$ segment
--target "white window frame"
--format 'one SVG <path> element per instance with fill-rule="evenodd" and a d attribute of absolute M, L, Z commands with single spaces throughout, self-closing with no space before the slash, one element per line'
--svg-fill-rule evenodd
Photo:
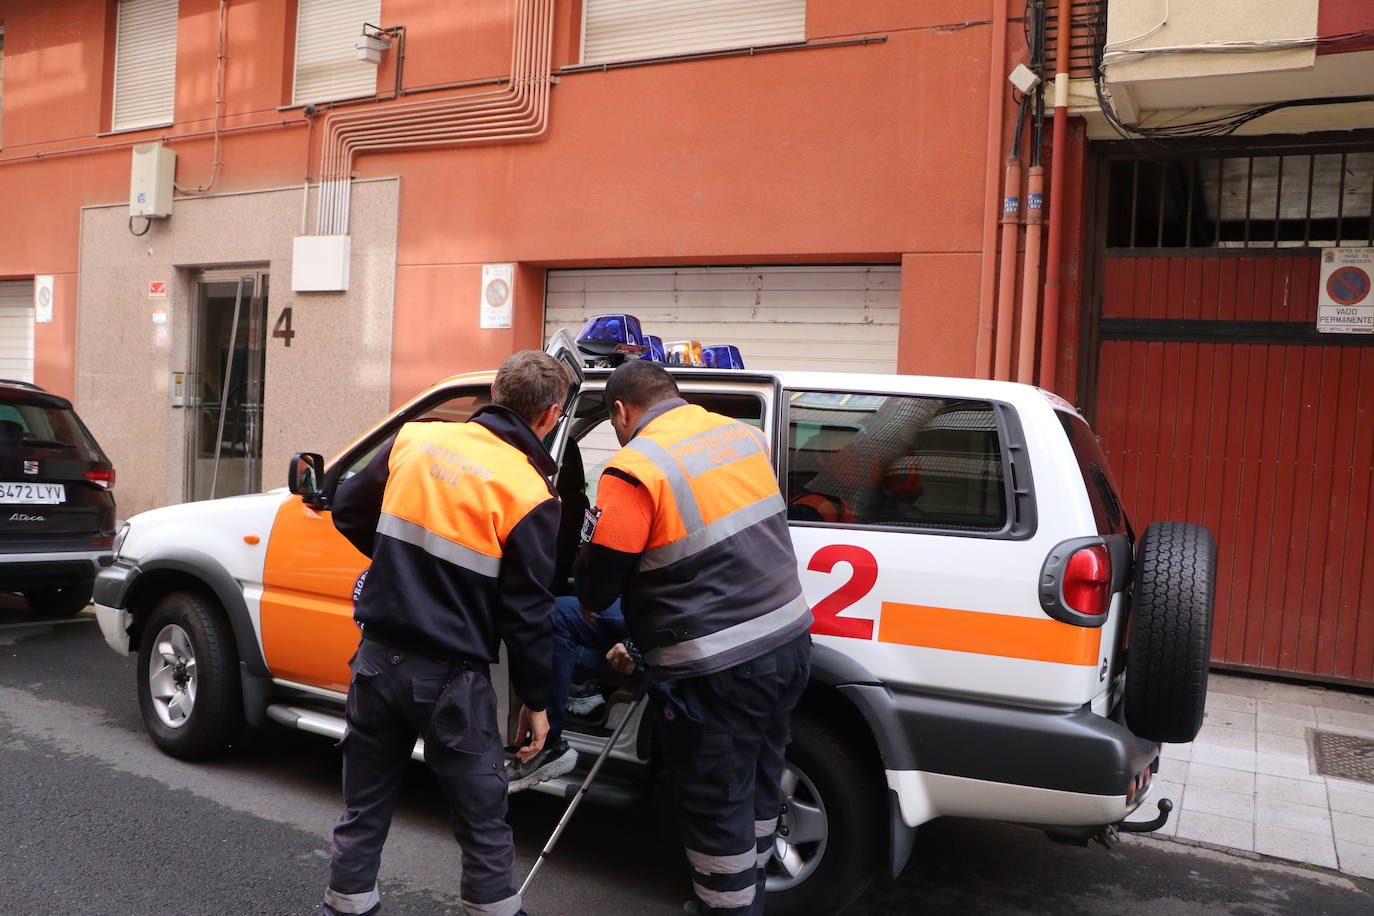
<path fill-rule="evenodd" d="M 117 0 L 116 15 L 115 55 L 112 101 L 111 130 L 118 131 L 170 125 L 174 121 L 177 36 L 179 21 L 179 0 Z M 125 65 L 128 61 L 121 49 L 126 27 L 125 10 L 136 4 L 143 4 L 169 18 L 153 24 L 160 31 L 153 40 L 163 42 L 160 47 L 138 47 L 134 66 L 142 68 L 165 66 L 170 61 L 170 74 L 149 87 L 125 82 L 131 75 Z M 135 49 L 124 48 L 125 54 Z"/>
<path fill-rule="evenodd" d="M 805 43 L 806 37 L 806 0 L 661 0 L 662 14 L 696 16 L 676 33 L 666 30 L 658 34 L 641 36 L 639 40 L 621 41 L 612 47 L 588 46 L 588 25 L 595 25 L 595 7 L 608 8 L 608 15 L 614 16 L 616 7 L 624 7 L 627 14 L 644 5 L 633 0 L 583 0 L 582 9 L 580 64 L 590 65 L 662 58 L 747 48 Z M 719 27 L 732 25 L 740 29 L 736 38 L 722 35 Z"/>
<path fill-rule="evenodd" d="M 378 66 L 355 59 L 354 43 L 362 36 L 363 23 L 381 26 L 381 0 L 298 0 L 293 58 L 292 105 L 303 105 L 376 95 Z M 308 67 L 330 67 L 334 72 L 323 77 L 317 75 L 308 77 L 302 86 L 302 50 L 303 38 L 309 43 L 316 38 L 314 30 L 322 28 L 330 33 L 331 52 L 337 43 L 338 55 L 309 60 Z M 306 53 L 318 54 L 318 49 L 312 45 Z M 318 17 L 318 21 L 306 21 L 311 16 Z"/>

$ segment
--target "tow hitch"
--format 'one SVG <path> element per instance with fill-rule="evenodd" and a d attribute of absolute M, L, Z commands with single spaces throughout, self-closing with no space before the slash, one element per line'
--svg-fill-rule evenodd
<path fill-rule="evenodd" d="M 1120 833 L 1145 833 L 1157 831 L 1166 824 L 1173 807 L 1172 801 L 1166 798 L 1158 800 L 1157 807 L 1158 813 L 1157 817 L 1147 822 L 1131 822 L 1123 821 L 1116 824 L 1107 825 L 1092 838 L 1108 849 L 1112 849 L 1120 843 Z"/>

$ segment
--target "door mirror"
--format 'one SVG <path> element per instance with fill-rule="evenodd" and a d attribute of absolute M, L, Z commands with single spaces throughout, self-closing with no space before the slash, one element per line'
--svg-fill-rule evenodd
<path fill-rule="evenodd" d="M 301 496 L 306 505 L 317 506 L 321 504 L 321 490 L 324 477 L 324 458 L 318 453 L 295 453 L 290 460 L 288 487 L 291 493 Z"/>

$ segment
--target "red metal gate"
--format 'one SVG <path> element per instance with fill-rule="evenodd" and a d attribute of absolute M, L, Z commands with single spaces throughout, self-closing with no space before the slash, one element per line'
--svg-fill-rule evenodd
<path fill-rule="evenodd" d="M 1181 520 L 1207 525 L 1219 542 L 1219 572 L 1213 657 L 1217 662 L 1317 677 L 1374 682 L 1374 486 L 1374 338 L 1315 333 L 1318 252 L 1312 249 L 1146 250 L 1105 257 L 1095 422 L 1122 489 L 1122 498 L 1138 531 L 1154 520 Z"/>

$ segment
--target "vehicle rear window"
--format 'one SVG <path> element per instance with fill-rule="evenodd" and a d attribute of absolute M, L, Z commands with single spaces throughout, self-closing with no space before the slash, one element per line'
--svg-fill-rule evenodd
<path fill-rule="evenodd" d="M 1056 411 L 1074 452 L 1091 504 L 1099 535 L 1127 533 L 1127 522 L 1107 460 L 1095 435 L 1084 420 L 1065 411 Z"/>
<path fill-rule="evenodd" d="M 998 532 L 1008 525 L 1007 493 L 1002 446 L 994 404 L 974 400 L 815 391 L 790 391 L 789 396 L 789 456 L 786 485 L 790 520 L 803 523 L 829 522 L 902 528 L 948 529 L 975 532 Z"/>
<path fill-rule="evenodd" d="M 66 452 L 87 461 L 102 462 L 103 457 L 91 436 L 69 408 L 48 404 L 31 396 L 0 392 L 0 449 L 10 452 L 17 450 L 25 451 Z"/>

